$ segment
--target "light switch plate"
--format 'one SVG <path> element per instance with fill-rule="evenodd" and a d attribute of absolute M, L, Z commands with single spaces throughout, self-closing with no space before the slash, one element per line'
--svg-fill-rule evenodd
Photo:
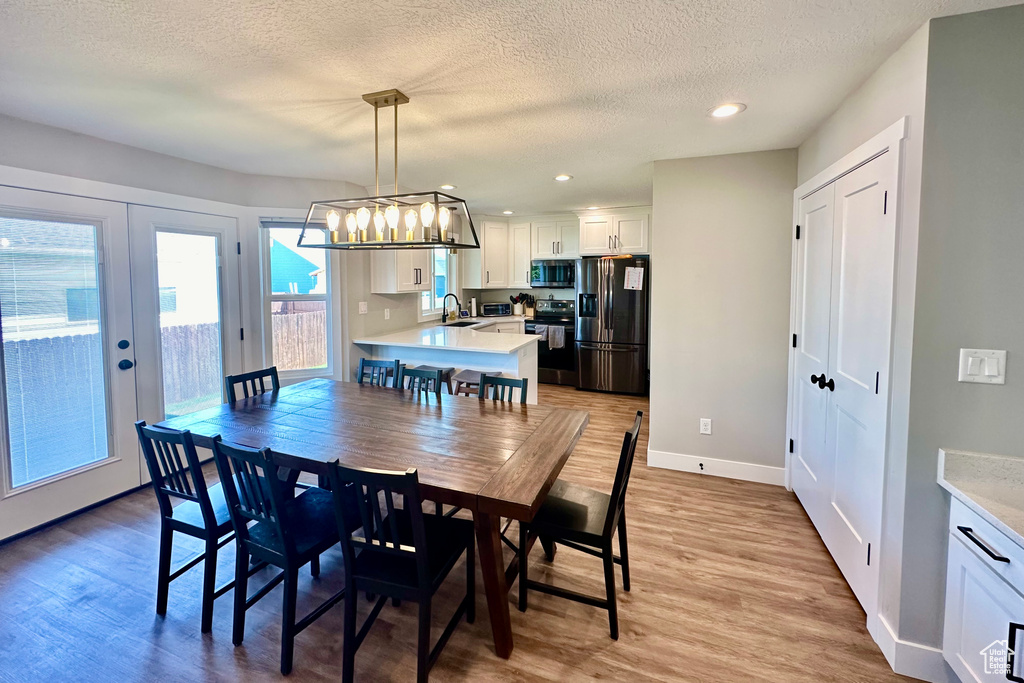
<path fill-rule="evenodd" d="M 368 310 L 368 302 L 362 301 L 358 303 L 358 310 L 359 314 L 367 314 Z"/>
<path fill-rule="evenodd" d="M 1005 384 L 1005 373 L 1007 353 L 1005 350 L 960 349 L 958 372 L 958 381 L 970 383 Z"/>

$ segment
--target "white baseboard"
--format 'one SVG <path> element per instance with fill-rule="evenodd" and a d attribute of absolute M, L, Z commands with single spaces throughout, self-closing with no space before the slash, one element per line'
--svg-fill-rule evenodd
<path fill-rule="evenodd" d="M 880 615 L 874 619 L 868 619 L 867 627 L 869 632 L 883 653 L 893 671 L 899 674 L 933 683 L 959 683 L 957 677 L 946 663 L 941 649 L 909 641 L 899 639 L 885 618 Z"/>
<path fill-rule="evenodd" d="M 648 466 L 749 481 L 783 486 L 785 482 L 785 468 L 762 465 L 651 450 L 648 450 L 647 459 Z"/>

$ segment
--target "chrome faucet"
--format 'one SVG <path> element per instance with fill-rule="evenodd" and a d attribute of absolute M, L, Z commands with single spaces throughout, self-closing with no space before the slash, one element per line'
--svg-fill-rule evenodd
<path fill-rule="evenodd" d="M 462 311 L 460 302 L 457 296 L 453 293 L 447 293 L 444 297 L 442 303 L 442 314 L 441 318 L 442 324 L 446 323 L 448 319 L 448 310 L 446 304 L 448 297 L 454 297 L 456 302 L 456 306 L 458 311 Z"/>

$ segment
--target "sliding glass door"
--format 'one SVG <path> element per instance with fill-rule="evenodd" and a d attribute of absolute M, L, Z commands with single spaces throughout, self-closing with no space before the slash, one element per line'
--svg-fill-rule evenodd
<path fill-rule="evenodd" d="M 136 414 L 136 390 L 126 208 L 125 204 L 0 187 L 0 335 L 2 342 L 0 421 L 0 538 L 10 536 L 139 485 L 139 464 L 132 423 Z"/>

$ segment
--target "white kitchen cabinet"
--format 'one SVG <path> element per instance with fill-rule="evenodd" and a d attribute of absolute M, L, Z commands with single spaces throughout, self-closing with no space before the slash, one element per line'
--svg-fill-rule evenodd
<path fill-rule="evenodd" d="M 580 225 L 578 221 L 563 221 L 548 221 L 536 222 L 532 224 L 531 234 L 533 250 L 532 258 L 541 260 L 574 259 L 580 255 Z"/>
<path fill-rule="evenodd" d="M 508 241 L 509 263 L 509 287 L 530 287 L 531 247 L 531 223 L 511 223 L 509 227 Z"/>
<path fill-rule="evenodd" d="M 1024 624 L 1024 598 L 1022 594 L 1020 561 L 1024 551 L 986 521 L 954 499 L 952 503 L 948 544 L 943 651 L 944 658 L 962 681 L 1007 681 L 1005 663 L 1012 624 Z M 1019 628 L 1016 635 L 1017 653 L 1013 674 L 1020 677 L 1024 635 Z M 987 545 L 994 554 L 1009 561 L 995 560 L 973 541 L 970 535 Z"/>
<path fill-rule="evenodd" d="M 649 213 L 632 211 L 619 214 L 601 215 L 590 215 L 581 217 L 579 226 L 579 254 L 584 255 L 644 254 L 649 253 Z"/>
<path fill-rule="evenodd" d="M 525 334 L 525 322 L 508 322 L 506 323 L 499 323 L 495 324 L 493 330 L 487 330 L 492 331 L 499 333 L 508 333 Z"/>
<path fill-rule="evenodd" d="M 483 288 L 507 288 L 509 284 L 508 272 L 509 268 L 509 227 L 507 223 L 486 220 L 483 224 L 483 243 L 482 254 Z"/>
<path fill-rule="evenodd" d="M 402 250 L 384 250 L 376 251 L 371 254 L 371 292 L 378 294 L 392 294 L 430 290 L 430 259 L 433 251 L 426 249 L 404 249 Z"/>

